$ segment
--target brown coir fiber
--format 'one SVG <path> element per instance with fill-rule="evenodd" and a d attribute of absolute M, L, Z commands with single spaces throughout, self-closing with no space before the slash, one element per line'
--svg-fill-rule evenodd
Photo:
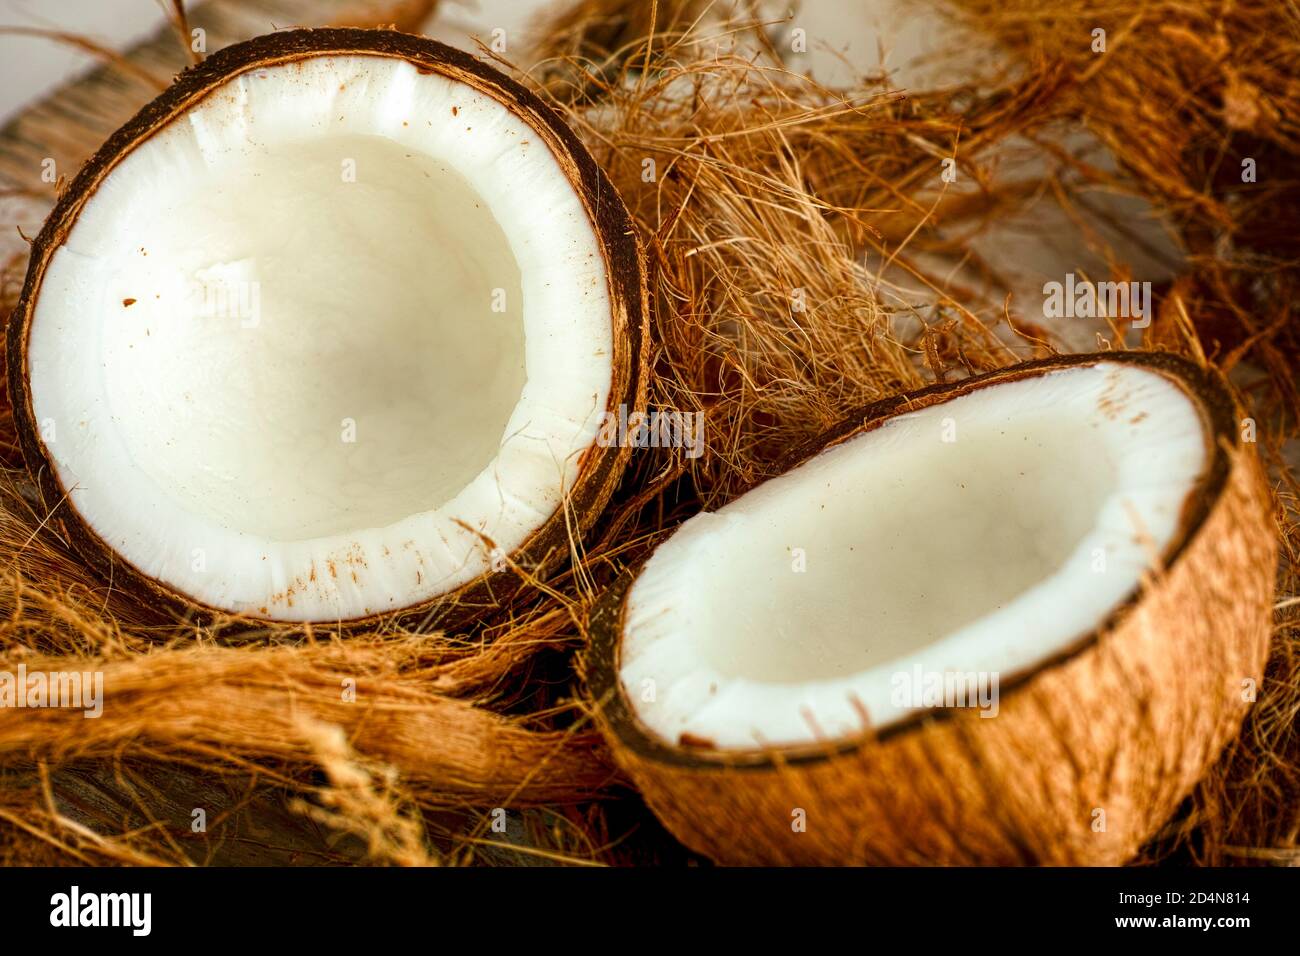
<path fill-rule="evenodd" d="M 1055 109 L 1066 120 L 1095 134 L 1119 160 L 1119 173 L 1091 172 L 1104 186 L 1149 198 L 1179 233 L 1190 265 L 1179 289 L 1207 346 L 1233 361 L 1245 352 L 1268 371 L 1295 411 L 1300 400 L 1295 384 L 1300 351 L 1300 321 L 1295 303 L 1300 272 L 1300 160 L 1300 8 L 1270 0 L 1200 0 L 1167 2 L 1062 0 L 1052 2 L 955 0 L 950 8 L 1025 64 L 1037 68 L 1050 63 L 1066 80 Z M 1105 53 L 1094 52 L 1095 30 L 1105 30 Z"/>
<path fill-rule="evenodd" d="M 104 668 L 105 716 L 97 721 L 29 711 L 0 711 L 0 858 L 67 862 L 378 861 L 520 862 L 608 862 L 681 858 L 615 773 L 579 699 L 572 663 L 588 610 L 605 586 L 683 515 L 720 502 L 773 469 L 790 445 L 821 432 L 846 410 L 931 381 L 989 369 L 1048 350 L 1038 329 L 1017 337 L 1004 313 L 977 311 L 946 275 L 930 275 L 913 251 L 963 252 L 930 227 L 941 217 L 980 224 L 1019 198 L 996 190 L 936 206 L 929 197 L 941 157 L 952 156 L 977 181 L 1000 143 L 1081 109 L 1072 66 L 1062 55 L 1030 56 L 1030 69 L 978 88 L 900 94 L 873 80 L 852 91 L 829 90 L 784 70 L 761 24 L 701 18 L 702 4 L 660 4 L 651 28 L 624 3 L 574 5 L 523 73 L 587 141 L 631 209 L 650 254 L 654 360 L 651 406 L 707 413 L 705 454 L 693 460 L 680 449 L 638 449 L 630 475 L 571 568 L 544 584 L 529 578 L 515 604 L 462 633 L 422 635 L 386 622 L 343 641 L 323 630 L 267 626 L 232 647 L 218 629 L 152 619 L 80 565 L 49 531 L 23 472 L 7 471 L 0 498 L 0 553 L 10 556 L 0 580 L 0 667 Z M 1297 758 L 1293 728 L 1300 677 L 1294 567 L 1300 556 L 1293 487 L 1275 478 L 1284 561 L 1272 662 L 1242 736 L 1147 853 L 1220 862 L 1285 859 L 1297 852 Z M 1196 306 L 1204 293 L 1200 279 L 1165 292 L 1156 326 L 1163 347 L 1239 363 Z M 1270 374 L 1247 381 L 1244 395 L 1260 425 L 1260 452 L 1273 461 L 1292 427 L 1275 364 L 1256 362 Z M 924 311 L 904 304 L 863 263 L 866 252 L 886 256 L 934 294 Z M 218 804 L 203 836 L 191 831 L 191 807 Z M 498 806 L 517 823 L 504 835 L 489 825 Z M 719 37 L 742 38 L 744 47 L 718 56 Z M 355 703 L 339 696 L 347 680 L 355 680 Z"/>

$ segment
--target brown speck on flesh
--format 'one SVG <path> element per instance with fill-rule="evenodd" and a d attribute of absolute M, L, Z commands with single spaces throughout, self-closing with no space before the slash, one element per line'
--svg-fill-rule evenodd
<path fill-rule="evenodd" d="M 679 745 L 684 747 L 711 748 L 715 745 L 712 740 L 694 735 L 684 731 L 679 737 Z"/>
<path fill-rule="evenodd" d="M 293 599 L 295 594 L 304 587 L 300 579 L 296 579 L 283 591 L 275 594 L 271 596 L 270 603 L 272 605 L 283 603 L 289 607 L 293 607 L 294 603 Z M 265 613 L 265 607 L 262 612 Z"/>
<path fill-rule="evenodd" d="M 123 307 L 129 307 L 136 303 L 137 300 L 134 298 L 124 298 L 122 301 Z"/>
<path fill-rule="evenodd" d="M 327 561 L 327 565 L 331 578 L 337 578 L 337 571 L 336 566 L 333 560 Z"/>
<path fill-rule="evenodd" d="M 358 579 L 357 575 L 354 570 L 351 574 L 351 578 L 354 583 L 358 583 Z"/>
<path fill-rule="evenodd" d="M 453 105 L 451 108 L 451 114 L 454 116 L 458 115 L 458 107 Z"/>
<path fill-rule="evenodd" d="M 1112 398 L 1108 395 L 1103 395 L 1098 402 L 1098 409 L 1106 418 L 1112 421 L 1116 421 L 1124 411 L 1124 406 L 1120 403 Z"/>
<path fill-rule="evenodd" d="M 1119 376 L 1114 372 L 1109 372 L 1106 377 L 1106 383 L 1102 394 L 1098 401 L 1098 409 L 1109 421 L 1116 421 L 1125 413 L 1126 397 Z"/>

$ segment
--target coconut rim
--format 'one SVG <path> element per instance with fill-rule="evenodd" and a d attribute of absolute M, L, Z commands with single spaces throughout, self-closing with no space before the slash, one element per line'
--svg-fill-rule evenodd
<path fill-rule="evenodd" d="M 892 418 L 951 400 L 978 390 L 1066 368 L 1116 363 L 1135 365 L 1162 376 L 1179 387 L 1201 418 L 1207 453 L 1207 466 L 1182 505 L 1176 533 L 1160 557 L 1160 567 L 1167 572 L 1199 533 L 1228 485 L 1233 466 L 1230 452 L 1242 447 L 1236 421 L 1238 404 L 1221 374 L 1171 353 L 1130 351 L 1060 355 L 1029 361 L 951 382 L 942 382 L 875 402 L 851 413 L 826 432 L 796 447 L 778 468 L 782 475 L 826 450 L 871 431 Z M 830 737 L 820 743 L 728 750 L 670 743 L 642 724 L 620 681 L 623 627 L 629 591 L 649 557 L 649 553 L 610 586 L 593 607 L 588 619 L 588 644 L 584 652 L 583 670 L 590 698 L 617 750 L 625 748 L 646 761 L 687 769 L 761 771 L 820 762 L 856 752 L 872 742 L 883 742 L 933 721 L 953 719 L 960 708 L 937 707 L 918 710 L 888 724 L 853 735 Z M 1104 634 L 1114 631 L 1141 601 L 1143 590 L 1142 581 L 1089 632 L 1035 664 L 999 678 L 999 694 L 1013 693 L 1039 676 L 1095 648 Z M 767 478 L 752 481 L 732 501 L 764 483 Z"/>
<path fill-rule="evenodd" d="M 611 307 L 612 381 L 606 408 L 644 409 L 649 377 L 644 346 L 648 338 L 649 309 L 645 254 L 629 210 L 594 157 L 563 119 L 522 84 L 469 54 L 429 38 L 384 29 L 324 28 L 278 31 L 225 47 L 178 75 L 175 82 L 118 129 L 87 159 L 54 205 L 32 245 L 26 277 L 6 330 L 6 366 L 16 431 L 26 466 L 48 510 L 48 522 L 60 528 L 73 550 L 113 585 L 121 575 L 127 591 L 210 621 L 229 619 L 271 624 L 284 623 L 269 615 L 241 614 L 204 603 L 141 571 L 103 539 L 77 509 L 59 479 L 34 416 L 27 355 L 33 316 L 46 269 L 74 226 L 83 206 L 127 155 L 233 78 L 251 71 L 323 55 L 377 56 L 408 61 L 421 73 L 434 73 L 465 84 L 502 104 L 540 135 L 582 203 L 604 255 Z M 575 528 L 580 534 L 593 524 L 615 488 L 632 453 L 628 447 L 601 448 L 594 443 L 582 450 L 575 479 L 556 510 L 510 555 L 530 554 L 542 562 L 569 540 L 569 509 L 576 511 Z M 440 609 L 442 623 L 464 622 L 505 601 L 524 583 L 517 574 L 498 582 L 491 570 L 454 589 L 402 607 L 328 622 L 349 627 Z"/>

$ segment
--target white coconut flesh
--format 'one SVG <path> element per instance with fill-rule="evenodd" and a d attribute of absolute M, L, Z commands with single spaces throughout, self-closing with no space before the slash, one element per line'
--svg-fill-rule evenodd
<path fill-rule="evenodd" d="M 894 419 L 837 445 L 717 510 L 692 517 L 653 554 L 629 591 L 618 667 L 625 694 L 644 726 L 666 741 L 738 749 L 815 744 L 888 726 L 936 704 L 976 706 L 993 715 L 1004 680 L 1050 660 L 1095 630 L 1137 587 L 1177 534 L 1183 509 L 1208 464 L 1206 430 L 1198 407 L 1173 380 L 1133 365 L 1102 361 L 981 389 Z"/>
<path fill-rule="evenodd" d="M 29 365 L 34 416 L 71 503 L 99 537 L 143 572 L 207 606 L 287 620 L 349 619 L 419 603 L 456 588 L 497 565 L 560 508 L 610 399 L 612 361 L 611 307 L 604 256 L 583 202 L 541 136 L 498 100 L 461 83 L 383 56 L 319 56 L 234 77 L 127 154 L 93 193 L 45 275 L 31 327 Z"/>

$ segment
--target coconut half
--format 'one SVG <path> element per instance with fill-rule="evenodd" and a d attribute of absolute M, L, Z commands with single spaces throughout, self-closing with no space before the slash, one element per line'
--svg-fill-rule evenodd
<path fill-rule="evenodd" d="M 689 519 L 594 610 L 585 671 L 600 721 L 619 761 L 669 828 L 687 845 L 720 861 L 734 863 L 1118 863 L 1130 857 L 1170 814 L 1239 726 L 1266 658 L 1276 554 L 1267 494 L 1255 456 L 1241 441 L 1234 401 L 1218 376 L 1169 355 L 1114 353 L 1034 362 L 876 404 L 848 421 L 784 471 L 716 511 Z"/>
<path fill-rule="evenodd" d="M 339 622 L 410 608 L 436 610 L 444 622 L 500 600 L 519 581 L 512 564 L 540 573 L 589 525 L 614 488 L 629 452 L 596 441 L 605 412 L 644 405 L 645 284 L 629 213 L 589 154 L 560 119 L 518 84 L 461 51 L 393 31 L 331 30 L 281 32 L 227 48 L 188 72 L 108 141 L 67 189 L 35 243 L 23 294 L 9 330 L 9 379 L 22 448 L 57 529 L 113 582 L 185 606 L 279 620 Z"/>

